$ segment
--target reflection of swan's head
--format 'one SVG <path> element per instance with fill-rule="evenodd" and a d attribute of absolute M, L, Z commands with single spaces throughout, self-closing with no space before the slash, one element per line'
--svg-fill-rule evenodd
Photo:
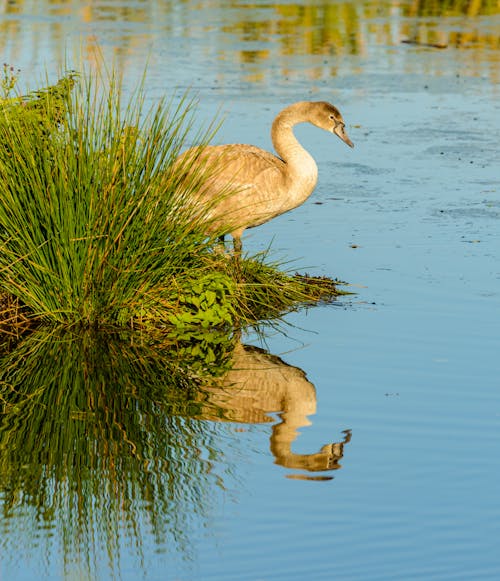
<path fill-rule="evenodd" d="M 321 448 L 320 453 L 325 458 L 326 462 L 325 470 L 331 470 L 340 468 L 339 460 L 343 457 L 343 450 L 344 442 L 339 443 L 333 443 L 325 445 Z"/>
<path fill-rule="evenodd" d="M 286 454 L 276 454 L 276 458 L 275 462 L 288 468 L 304 470 L 311 472 L 326 471 L 336 470 L 341 468 L 340 461 L 343 455 L 344 444 L 350 441 L 351 435 L 350 431 L 346 429 L 343 442 L 336 442 L 324 445 L 319 452 L 311 454 L 296 454 L 290 453 Z"/>
<path fill-rule="evenodd" d="M 297 463 L 299 468 L 312 472 L 334 470 L 340 468 L 339 461 L 343 455 L 343 446 L 336 443 L 333 443 L 324 445 L 318 453 L 303 455 L 300 457 L 302 461 Z M 340 446 L 340 450 L 337 448 Z"/>

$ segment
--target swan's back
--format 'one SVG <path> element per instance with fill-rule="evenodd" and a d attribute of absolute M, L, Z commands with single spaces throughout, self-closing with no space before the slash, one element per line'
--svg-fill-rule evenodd
<path fill-rule="evenodd" d="M 198 147 L 190 149 L 180 156 L 176 163 L 183 166 L 189 172 L 193 172 L 193 165 L 202 170 L 206 170 L 207 178 L 207 194 L 217 195 L 216 187 L 221 181 L 225 187 L 230 182 L 233 186 L 246 187 L 253 187 L 256 180 L 268 177 L 275 182 L 283 177 L 286 164 L 278 157 L 256 146 L 243 144 Z"/>
<path fill-rule="evenodd" d="M 227 226 L 227 231 L 256 226 L 269 220 L 281 212 L 287 189 L 285 162 L 271 153 L 252 145 L 239 144 L 208 146 L 190 149 L 180 156 L 175 165 L 188 177 L 196 172 L 200 173 L 200 188 L 196 195 L 196 202 L 207 208 L 208 231 L 216 231 Z"/>

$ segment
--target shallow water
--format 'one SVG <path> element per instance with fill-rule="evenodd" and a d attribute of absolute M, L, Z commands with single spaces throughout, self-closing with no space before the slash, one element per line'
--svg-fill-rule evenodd
<path fill-rule="evenodd" d="M 52 385 L 33 408 L 1 439 L 1 579 L 318 579 L 498 579 L 500 575 L 500 340 L 499 336 L 500 290 L 499 103 L 500 9 L 492 2 L 387 2 L 132 2 L 99 0 L 92 2 L 0 2 L 0 44 L 3 60 L 23 70 L 21 80 L 55 76 L 66 61 L 97 67 L 96 48 L 124 70 L 126 87 L 134 87 L 149 59 L 148 97 L 152 100 L 188 89 L 199 95 L 199 119 L 206 124 L 221 110 L 227 118 L 217 137 L 220 142 L 248 142 L 270 149 L 269 124 L 283 105 L 300 99 L 330 100 L 342 110 L 355 150 L 311 127 L 298 127 L 297 135 L 318 161 L 320 176 L 317 190 L 304 206 L 246 234 L 243 247 L 253 252 L 272 245 L 275 256 L 292 259 L 298 269 L 348 280 L 356 294 L 334 306 L 315 308 L 288 317 L 287 335 L 269 331 L 264 347 L 280 359 L 243 349 L 244 369 L 252 368 L 245 402 L 215 389 L 204 395 L 181 395 L 156 365 L 138 368 L 129 344 L 60 343 L 39 348 L 38 359 L 16 376 L 25 390 Z M 90 352 L 97 353 L 91 376 L 80 371 Z M 326 444 L 327 470 L 313 471 Z M 51 369 L 65 370 L 60 380 L 44 381 Z M 249 332 L 243 343 L 259 345 L 259 338 Z M 39 412 L 51 408 L 52 397 L 60 415 Z M 265 372 L 254 367 L 263 356 Z"/>

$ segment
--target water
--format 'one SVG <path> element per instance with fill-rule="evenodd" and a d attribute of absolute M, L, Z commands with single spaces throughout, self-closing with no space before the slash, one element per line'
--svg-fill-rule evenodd
<path fill-rule="evenodd" d="M 188 88 L 199 95 L 199 119 L 206 124 L 221 108 L 227 119 L 216 139 L 221 142 L 248 142 L 270 149 L 269 125 L 282 106 L 300 99 L 329 99 L 341 109 L 355 150 L 313 128 L 299 127 L 296 134 L 316 158 L 321 174 L 316 192 L 304 206 L 245 235 L 244 247 L 253 252 L 271 245 L 275 255 L 292 259 L 299 270 L 340 277 L 352 284 L 357 294 L 332 307 L 316 308 L 289 316 L 287 335 L 269 332 L 264 347 L 281 358 L 265 360 L 285 381 L 272 384 L 271 394 L 283 389 L 283 405 L 262 394 L 267 373 L 254 372 L 249 383 L 253 422 L 246 404 L 218 392 L 183 395 L 155 362 L 138 370 L 136 353 L 127 342 L 95 347 L 94 373 L 82 380 L 81 364 L 90 347 L 40 348 L 38 362 L 20 376 L 26 389 L 47 383 L 47 369 L 64 369 L 64 381 L 53 380 L 50 395 L 60 415 L 40 413 L 50 403 L 41 398 L 15 429 L 19 441 L 2 441 L 1 579 L 304 579 L 497 579 L 500 575 L 500 408 L 498 315 L 500 311 L 498 134 L 500 124 L 499 105 L 500 13 L 496 2 L 402 2 L 227 2 L 4 2 L 0 18 L 2 59 L 22 69 L 24 79 L 55 75 L 66 59 L 96 67 L 95 46 L 125 72 L 125 85 L 133 88 L 149 60 L 148 97 L 153 100 Z M 330 470 L 304 471 L 304 463 L 330 443 Z M 213 421 L 214 410 L 223 408 L 227 421 Z M 244 344 L 259 344 L 258 336 L 247 334 Z"/>

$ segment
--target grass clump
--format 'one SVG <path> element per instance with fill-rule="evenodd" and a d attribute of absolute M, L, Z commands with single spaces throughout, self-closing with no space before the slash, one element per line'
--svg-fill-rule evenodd
<path fill-rule="evenodd" d="M 163 100 L 147 109 L 142 86 L 124 105 L 120 83 L 113 75 L 102 83 L 88 76 L 66 75 L 56 84 L 24 96 L 12 95 L 17 78 L 13 69 L 4 67 L 0 114 L 0 327 L 9 329 L 47 323 L 101 327 L 159 328 L 174 327 L 180 331 L 251 323 L 262 318 L 268 318 L 309 300 L 318 300 L 309 281 L 285 274 L 258 258 L 246 258 L 242 264 L 243 278 L 239 277 L 232 258 L 213 251 L 215 240 L 205 235 L 203 216 L 186 201 L 195 194 L 203 176 L 181 188 L 172 166 L 191 135 L 194 119 L 194 103 L 185 97 L 177 104 Z M 212 138 L 213 128 L 197 133 L 196 142 L 202 146 Z M 330 298 L 337 292 L 334 286 L 327 291 Z"/>

